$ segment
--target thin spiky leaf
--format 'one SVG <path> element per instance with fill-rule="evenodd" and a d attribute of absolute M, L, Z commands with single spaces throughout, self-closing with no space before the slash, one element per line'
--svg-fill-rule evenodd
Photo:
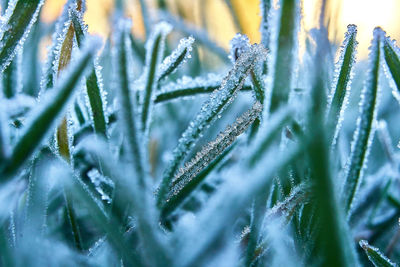
<path fill-rule="evenodd" d="M 126 46 L 127 45 L 126 38 L 128 38 L 127 34 L 130 29 L 130 22 L 121 20 L 117 26 L 115 37 L 115 47 L 113 53 L 113 62 L 117 77 L 115 85 L 119 95 L 119 100 L 121 104 L 121 118 L 123 122 L 123 128 L 125 132 L 127 145 L 129 156 L 135 167 L 136 175 L 140 182 L 141 186 L 145 186 L 145 171 L 143 161 L 143 156 L 138 128 L 136 118 L 137 118 L 135 110 L 130 92 L 130 83 L 128 73 L 128 65 Z"/>
<path fill-rule="evenodd" d="M 159 66 L 158 82 L 159 82 L 172 73 L 178 69 L 180 65 L 181 65 L 189 58 L 191 58 L 190 52 L 192 51 L 192 46 L 195 40 L 191 35 L 190 37 L 181 39 L 178 46 L 169 56 L 164 59 L 160 67 Z"/>
<path fill-rule="evenodd" d="M 385 37 L 383 43 L 383 49 L 385 61 L 388 67 L 390 73 L 395 85 L 396 88 L 397 86 L 397 91 L 394 90 L 393 93 L 399 102 L 400 100 L 400 50 L 394 41 L 389 38 L 390 37 Z"/>
<path fill-rule="evenodd" d="M 171 25 L 164 23 L 160 23 L 156 26 L 154 31 L 149 39 L 146 44 L 146 48 L 147 52 L 146 57 L 145 74 L 145 88 L 141 116 L 141 129 L 144 134 L 148 131 L 150 121 L 153 102 L 153 96 L 157 85 L 158 71 L 158 67 L 160 63 L 162 56 L 165 44 L 165 39 L 167 34 L 172 30 Z"/>
<path fill-rule="evenodd" d="M 341 52 L 339 60 L 336 64 L 335 75 L 334 81 L 332 85 L 332 92 L 328 100 L 329 100 L 327 115 L 328 124 L 332 129 L 332 143 L 335 144 L 339 131 L 341 127 L 344 114 L 347 105 L 353 71 L 353 67 L 355 63 L 355 58 L 357 50 L 357 46 L 358 42 L 356 41 L 357 27 L 351 24 L 347 28 L 344 41 L 341 47 Z"/>
<path fill-rule="evenodd" d="M 342 193 L 346 214 L 350 213 L 353 201 L 360 185 L 373 137 L 374 136 L 377 113 L 379 86 L 378 87 L 381 46 L 381 42 L 383 41 L 384 33 L 381 28 L 375 28 L 369 58 L 369 70 L 366 82 L 362 91 L 359 115 L 355 132 L 354 133 L 350 157 L 346 167 L 345 182 Z"/>
<path fill-rule="evenodd" d="M 221 86 L 221 81 L 223 77 L 211 73 L 203 77 L 203 76 L 194 78 L 186 76 L 184 76 L 176 82 L 171 82 L 163 86 L 159 92 L 155 95 L 154 103 L 162 103 L 173 100 L 178 98 L 193 97 L 199 94 L 205 94 L 213 92 Z M 252 86 L 248 84 L 244 84 L 241 91 L 248 91 L 252 90 Z"/>
<path fill-rule="evenodd" d="M 163 207 L 163 214 L 165 215 L 173 211 L 181 203 L 185 200 L 185 197 L 189 195 L 201 181 L 197 178 L 204 178 L 197 175 L 227 149 L 258 117 L 262 110 L 262 105 L 258 102 L 256 102 L 251 109 L 246 112 L 239 117 L 237 119 L 233 125 L 227 127 L 224 132 L 221 132 L 216 139 L 210 142 L 206 145 L 188 162 L 176 174 L 172 182 L 171 190 L 167 196 L 167 199 Z"/>
<path fill-rule="evenodd" d="M 89 63 L 93 58 L 95 52 L 98 47 L 98 43 L 93 40 L 90 40 L 87 46 L 81 53 L 81 54 L 75 63 L 70 66 L 65 72 L 66 73 L 51 92 L 47 95 L 40 106 L 35 109 L 32 116 L 26 124 L 25 129 L 13 150 L 11 156 L 7 160 L 5 165 L 0 172 L 3 174 L 2 182 L 8 180 L 11 174 L 15 173 L 21 168 L 24 163 L 35 151 L 37 147 L 41 145 L 42 141 L 48 132 L 52 130 L 51 127 L 71 97 L 81 77 Z"/>
<path fill-rule="evenodd" d="M 45 2 L 42 0 L 33 0 L 29 1 L 21 0 L 14 0 L 10 2 L 4 15 L 4 22 L 0 29 L 0 68 L 2 72 L 10 63 L 16 54 L 21 48 L 24 43 L 31 28 L 38 16 L 40 9 Z"/>
<path fill-rule="evenodd" d="M 363 250 L 364 250 L 368 257 L 368 259 L 372 262 L 375 267 L 394 267 L 398 266 L 398 265 L 394 263 L 382 253 L 379 249 L 375 247 L 370 245 L 366 240 L 360 240 L 359 244 Z"/>
<path fill-rule="evenodd" d="M 87 93 L 89 100 L 94 129 L 96 133 L 102 134 L 106 137 L 107 129 L 105 110 L 106 102 L 105 95 L 104 91 L 102 87 L 102 80 L 100 68 L 95 58 L 95 62 L 92 66 L 92 70 L 86 80 L 86 87 Z M 71 19 L 74 27 L 78 47 L 80 47 L 87 34 L 86 26 L 84 25 L 82 17 L 82 13 L 72 9 L 70 12 Z"/>
<path fill-rule="evenodd" d="M 298 14 L 299 2 L 294 0 L 283 0 L 282 3 L 279 33 L 277 43 L 277 49 L 275 57 L 274 75 L 271 99 L 270 108 L 271 113 L 275 111 L 284 104 L 288 103 L 289 96 L 292 86 L 292 80 L 294 69 L 295 55 L 294 53 L 296 45 L 297 27 L 299 17 Z"/>

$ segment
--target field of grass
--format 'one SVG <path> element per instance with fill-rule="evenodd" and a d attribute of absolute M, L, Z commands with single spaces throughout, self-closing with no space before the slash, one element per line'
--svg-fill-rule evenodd
<path fill-rule="evenodd" d="M 146 0 L 140 0 L 146 35 L 145 41 L 132 33 L 132 21 L 125 17 L 125 1 L 117 0 L 110 21 L 112 30 L 106 41 L 89 34 L 83 18 L 86 7 L 84 0 L 68 0 L 56 22 L 48 24 L 39 19 L 44 0 L 1 0 L 0 38 L 0 266 L 350 266 L 397 266 L 400 261 L 400 128 L 396 126 L 400 117 L 400 47 L 379 26 L 372 32 L 368 60 L 357 60 L 357 25 L 349 25 L 340 45 L 329 41 L 325 14 L 328 1 L 322 0 L 319 26 L 307 31 L 304 43 L 299 36 L 301 29 L 301 0 L 261 1 L 261 43 L 253 45 L 241 31 L 230 41 L 230 51 L 220 47 L 205 30 L 188 23 L 183 16 L 170 11 L 163 0 L 157 0 L 157 10 L 150 10 Z M 39 59 L 42 40 L 52 35 L 45 63 Z M 233 21 L 239 21 L 231 7 Z"/>

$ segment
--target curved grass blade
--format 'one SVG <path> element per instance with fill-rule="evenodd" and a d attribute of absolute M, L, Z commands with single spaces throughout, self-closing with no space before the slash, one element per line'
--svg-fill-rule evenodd
<path fill-rule="evenodd" d="M 394 263 L 388 258 L 383 254 L 381 253 L 379 249 L 368 244 L 369 243 L 365 240 L 360 240 L 359 244 L 365 252 L 367 254 L 368 258 L 373 264 L 376 267 L 394 267 L 398 266 L 398 265 Z"/>
<path fill-rule="evenodd" d="M 149 130 L 150 117 L 153 101 L 152 99 L 157 85 L 157 79 L 158 75 L 157 70 L 161 60 L 163 53 L 165 44 L 165 40 L 166 36 L 172 29 L 170 25 L 165 23 L 159 23 L 155 28 L 154 32 L 149 39 L 146 44 L 146 48 L 147 52 L 146 56 L 145 79 L 145 89 L 143 102 L 141 116 L 141 122 L 142 132 L 147 134 L 148 128 Z"/>
<path fill-rule="evenodd" d="M 9 2 L 7 9 L 4 16 L 4 23 L 0 30 L 0 68 L 2 72 L 10 63 L 16 54 L 18 50 L 22 49 L 22 46 L 25 41 L 30 30 L 37 18 L 41 7 L 45 2 L 42 0 L 33 0 L 29 1 L 21 0 L 14 0 Z"/>
<path fill-rule="evenodd" d="M 191 97 L 195 96 L 199 94 L 208 94 L 213 92 L 217 89 L 221 87 L 221 83 L 222 77 L 212 74 L 210 74 L 204 77 L 199 77 L 193 78 L 184 76 L 184 77 L 176 82 L 172 82 L 165 85 L 161 88 L 160 92 L 157 93 L 154 100 L 154 103 L 161 103 L 173 100 L 178 98 Z M 244 84 L 241 91 L 248 91 L 252 90 L 252 86 L 248 84 Z"/>
<path fill-rule="evenodd" d="M 296 44 L 296 32 L 298 21 L 298 1 L 292 0 L 283 0 L 281 6 L 281 13 L 280 26 L 277 44 L 274 75 L 270 107 L 270 111 L 271 113 L 277 110 L 282 104 L 286 104 L 289 98 L 289 94 L 292 87 L 292 78 L 294 69 L 293 64 L 295 61 L 295 57 L 294 53 Z"/>
<path fill-rule="evenodd" d="M 176 209 L 195 188 L 202 180 L 198 179 L 205 177 L 199 176 L 200 172 L 209 165 L 231 145 L 258 117 L 262 110 L 262 105 L 258 102 L 256 102 L 251 109 L 246 112 L 239 117 L 232 126 L 228 126 L 225 131 L 219 134 L 216 139 L 206 145 L 193 157 L 191 161 L 187 162 L 184 167 L 179 170 L 172 181 L 172 188 L 168 195 L 162 211 L 164 216 Z"/>
<path fill-rule="evenodd" d="M 378 90 L 379 90 L 378 83 L 380 61 L 381 43 L 383 41 L 384 33 L 381 28 L 375 28 L 369 58 L 369 70 L 367 79 L 362 92 L 359 115 L 355 132 L 354 133 L 350 157 L 346 169 L 345 178 L 345 182 L 342 194 L 346 213 L 350 214 L 353 201 L 360 185 L 367 158 L 375 130 L 377 112 Z"/>
<path fill-rule="evenodd" d="M 159 68 L 158 81 L 158 83 L 166 77 L 172 73 L 189 58 L 191 58 L 190 52 L 192 51 L 192 46 L 195 40 L 191 35 L 190 37 L 181 39 L 177 48 L 173 51 L 171 55 L 165 58 Z"/>
<path fill-rule="evenodd" d="M 396 86 L 398 91 L 393 95 L 398 96 L 400 96 L 400 62 L 399 49 L 394 42 L 389 37 L 385 37 L 383 43 L 383 48 L 385 61 L 388 67 L 389 71 Z M 400 98 L 400 97 L 395 97 L 399 100 Z"/>
<path fill-rule="evenodd" d="M 259 45 L 253 45 L 248 52 L 243 54 L 237 61 L 234 67 L 225 78 L 222 83 L 220 88 L 213 93 L 210 97 L 203 105 L 200 111 L 196 117 L 190 124 L 188 128 L 184 132 L 173 153 L 173 158 L 165 171 L 159 189 L 157 201 L 158 206 L 161 207 L 167 196 L 173 176 L 189 151 L 198 140 L 206 127 L 209 127 L 233 100 L 236 96 L 238 91 L 242 88 L 246 77 L 247 77 L 259 58 L 265 57 L 265 51 L 263 47 Z"/>
<path fill-rule="evenodd" d="M 81 77 L 89 63 L 93 58 L 95 51 L 98 47 L 98 43 L 91 40 L 82 52 L 77 61 L 66 70 L 66 74 L 58 83 L 52 92 L 49 92 L 47 101 L 44 101 L 36 110 L 33 116 L 29 119 L 29 123 L 26 124 L 25 129 L 13 150 L 11 156 L 7 160 L 5 165 L 1 171 L 3 177 L 1 182 L 4 182 L 12 177 L 9 176 L 17 172 L 28 158 L 34 153 L 37 147 L 41 144 L 47 133 L 51 131 L 51 127 L 71 97 Z"/>
<path fill-rule="evenodd" d="M 139 183 L 143 188 L 145 184 L 145 172 L 143 160 L 143 156 L 138 128 L 135 113 L 135 109 L 132 102 L 132 98 L 130 92 L 130 83 L 128 74 L 126 38 L 130 28 L 130 22 L 121 20 L 117 26 L 115 37 L 115 48 L 113 52 L 113 62 L 117 77 L 115 84 L 119 93 L 119 99 L 121 106 L 121 118 L 123 122 L 123 128 L 125 133 L 128 151 L 130 159 L 133 163 L 134 169 L 136 173 L 137 179 L 139 179 Z"/>
<path fill-rule="evenodd" d="M 89 99 L 91 110 L 93 122 L 95 132 L 106 136 L 107 130 L 105 111 L 106 102 L 102 88 L 102 81 L 101 74 L 99 70 L 99 66 L 93 64 L 91 72 L 87 78 L 86 83 L 87 94 Z M 73 25 L 78 46 L 81 48 L 82 44 L 86 34 L 86 28 L 83 22 L 82 15 L 81 13 L 74 9 L 70 10 L 70 14 Z"/>
<path fill-rule="evenodd" d="M 358 42 L 356 41 L 357 29 L 356 25 L 348 25 L 344 41 L 341 47 L 342 50 L 340 56 L 335 72 L 335 77 L 329 102 L 327 114 L 328 125 L 332 130 L 332 137 L 327 140 L 332 140 L 332 144 L 335 144 L 339 132 L 341 127 L 344 114 L 347 105 L 350 88 L 353 67 L 355 63 L 355 58 L 357 50 L 357 46 Z"/>

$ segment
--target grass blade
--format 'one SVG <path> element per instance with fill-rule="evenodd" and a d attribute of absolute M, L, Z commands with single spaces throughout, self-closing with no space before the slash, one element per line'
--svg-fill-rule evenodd
<path fill-rule="evenodd" d="M 95 132 L 106 136 L 107 131 L 105 111 L 105 106 L 106 102 L 103 91 L 102 86 L 102 81 L 101 74 L 99 70 L 99 66 L 95 63 L 92 67 L 92 71 L 87 78 L 86 83 L 86 87 L 87 93 L 89 100 L 93 122 Z M 86 28 L 83 23 L 82 14 L 74 9 L 72 9 L 70 13 L 71 18 L 73 25 L 78 46 L 80 49 L 86 34 Z"/>
<path fill-rule="evenodd" d="M 172 73 L 189 58 L 191 58 L 190 52 L 192 51 L 192 46 L 194 42 L 194 38 L 190 36 L 191 37 L 181 39 L 177 48 L 172 52 L 170 56 L 166 57 L 163 61 L 163 62 L 159 68 L 158 81 L 158 83 L 166 77 Z"/>
<path fill-rule="evenodd" d="M 165 85 L 161 88 L 160 92 L 156 94 L 154 101 L 156 104 L 165 102 L 173 100 L 179 98 L 191 97 L 195 96 L 199 94 L 208 94 L 213 92 L 217 89 L 221 87 L 221 83 L 222 77 L 216 75 L 210 74 L 203 77 L 190 78 L 185 76 L 176 82 L 172 82 Z M 241 91 L 248 91 L 252 90 L 252 86 L 248 84 L 244 84 Z"/>
<path fill-rule="evenodd" d="M 164 216 L 165 216 L 174 211 L 196 187 L 202 180 L 203 176 L 199 176 L 200 172 L 226 150 L 236 139 L 240 135 L 258 118 L 262 110 L 262 105 L 258 102 L 256 102 L 251 109 L 240 116 L 233 125 L 226 128 L 224 132 L 220 133 L 216 139 L 206 145 L 194 156 L 192 160 L 185 164 L 185 167 L 179 170 L 172 181 L 172 188 L 167 197 L 162 210 Z"/>
<path fill-rule="evenodd" d="M 198 139 L 206 127 L 211 125 L 228 105 L 233 101 L 238 92 L 242 87 L 247 76 L 256 63 L 258 59 L 265 57 L 265 51 L 260 45 L 253 45 L 250 49 L 250 51 L 242 55 L 235 64 L 234 68 L 229 73 L 222 83 L 220 88 L 213 93 L 210 97 L 203 105 L 199 113 L 182 135 L 182 137 L 178 142 L 178 144 L 173 153 L 173 158 L 164 173 L 162 181 L 159 189 L 157 201 L 159 208 L 165 200 L 166 196 L 169 191 L 170 184 L 177 169 Z"/>
<path fill-rule="evenodd" d="M 360 184 L 373 137 L 374 136 L 377 112 L 378 85 L 379 69 L 380 64 L 381 42 L 383 41 L 384 33 L 379 27 L 374 30 L 374 35 L 370 52 L 369 61 L 369 70 L 367 80 L 364 86 L 362 93 L 359 116 L 355 132 L 353 138 L 351 153 L 348 164 L 346 168 L 345 178 L 345 182 L 342 195 L 343 197 L 346 213 L 349 214 L 356 194 Z"/>
<path fill-rule="evenodd" d="M 157 70 L 161 60 L 165 44 L 165 37 L 172 29 L 170 25 L 165 23 L 159 23 L 156 27 L 152 35 L 146 44 L 146 48 L 147 52 L 146 57 L 145 82 L 145 89 L 141 117 L 141 122 L 142 132 L 146 134 L 149 129 L 150 118 L 150 114 L 153 102 L 152 98 L 156 88 L 157 84 L 157 79 L 158 75 Z"/>
<path fill-rule="evenodd" d="M 399 49 L 394 42 L 389 37 L 385 37 L 383 43 L 383 49 L 385 61 L 388 67 L 390 73 L 394 82 L 396 87 L 397 87 L 398 92 L 395 92 L 394 95 L 397 96 L 398 100 L 400 99 L 400 87 L 400 66 Z"/>
<path fill-rule="evenodd" d="M 368 244 L 369 243 L 365 240 L 360 240 L 359 244 L 365 252 L 367 255 L 369 260 L 372 262 L 375 267 L 394 267 L 398 266 L 398 265 L 394 263 L 382 253 L 381 253 L 379 249 Z"/>
<path fill-rule="evenodd" d="M 33 0 L 29 1 L 21 0 L 14 0 L 9 3 L 4 16 L 5 23 L 0 30 L 0 42 L 1 46 L 0 51 L 0 68 L 2 72 L 10 63 L 16 54 L 22 47 L 32 26 L 37 18 L 41 7 L 45 2 L 42 0 Z"/>
<path fill-rule="evenodd" d="M 298 19 L 298 9 L 299 3 L 295 0 L 283 0 L 282 3 L 279 33 L 277 43 L 277 47 L 274 71 L 274 75 L 271 100 L 270 107 L 270 111 L 273 112 L 277 110 L 282 104 L 286 104 L 288 102 L 289 96 L 292 86 L 292 78 L 294 70 L 293 64 L 295 61 L 295 56 L 294 52 L 295 50 Z"/>
<path fill-rule="evenodd" d="M 75 88 L 89 63 L 93 58 L 95 51 L 98 46 L 98 43 L 92 40 L 82 52 L 77 61 L 66 70 L 66 74 L 58 83 L 52 92 L 49 92 L 47 101 L 45 101 L 38 107 L 34 113 L 35 114 L 26 125 L 23 133 L 14 148 L 10 157 L 1 171 L 3 176 L 2 182 L 3 182 L 9 179 L 11 174 L 15 173 L 21 168 L 24 163 L 35 151 L 37 147 L 41 144 L 47 133 L 51 131 L 51 127 L 72 96 Z"/>
<path fill-rule="evenodd" d="M 356 41 L 357 27 L 354 25 L 348 25 L 348 29 L 345 35 L 345 39 L 340 49 L 342 49 L 335 73 L 336 77 L 335 77 L 330 98 L 330 103 L 328 106 L 327 118 L 329 127 L 336 128 L 332 129 L 332 138 L 328 138 L 335 144 L 339 131 L 340 130 L 350 91 L 350 87 L 353 67 L 355 63 L 356 50 L 358 42 Z"/>
<path fill-rule="evenodd" d="M 145 183 L 145 171 L 143 161 L 143 156 L 142 149 L 140 145 L 140 136 L 138 136 L 138 130 L 134 107 L 132 102 L 132 98 L 130 94 L 130 84 L 127 69 L 128 69 L 126 40 L 130 27 L 130 23 L 127 21 L 120 21 L 115 35 L 115 46 L 113 62 L 117 77 L 116 89 L 119 93 L 119 100 L 121 104 L 121 118 L 124 122 L 123 125 L 125 132 L 128 151 L 130 159 L 133 164 L 139 184 L 144 187 Z"/>

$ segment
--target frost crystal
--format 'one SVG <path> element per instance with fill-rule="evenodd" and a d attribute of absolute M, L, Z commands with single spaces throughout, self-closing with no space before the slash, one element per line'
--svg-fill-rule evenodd
<path fill-rule="evenodd" d="M 232 63 L 234 64 L 236 61 L 243 53 L 248 52 L 251 46 L 249 40 L 249 38 L 245 35 L 243 35 L 239 33 L 237 33 L 234 38 L 230 41 L 230 53 L 229 57 Z"/>

